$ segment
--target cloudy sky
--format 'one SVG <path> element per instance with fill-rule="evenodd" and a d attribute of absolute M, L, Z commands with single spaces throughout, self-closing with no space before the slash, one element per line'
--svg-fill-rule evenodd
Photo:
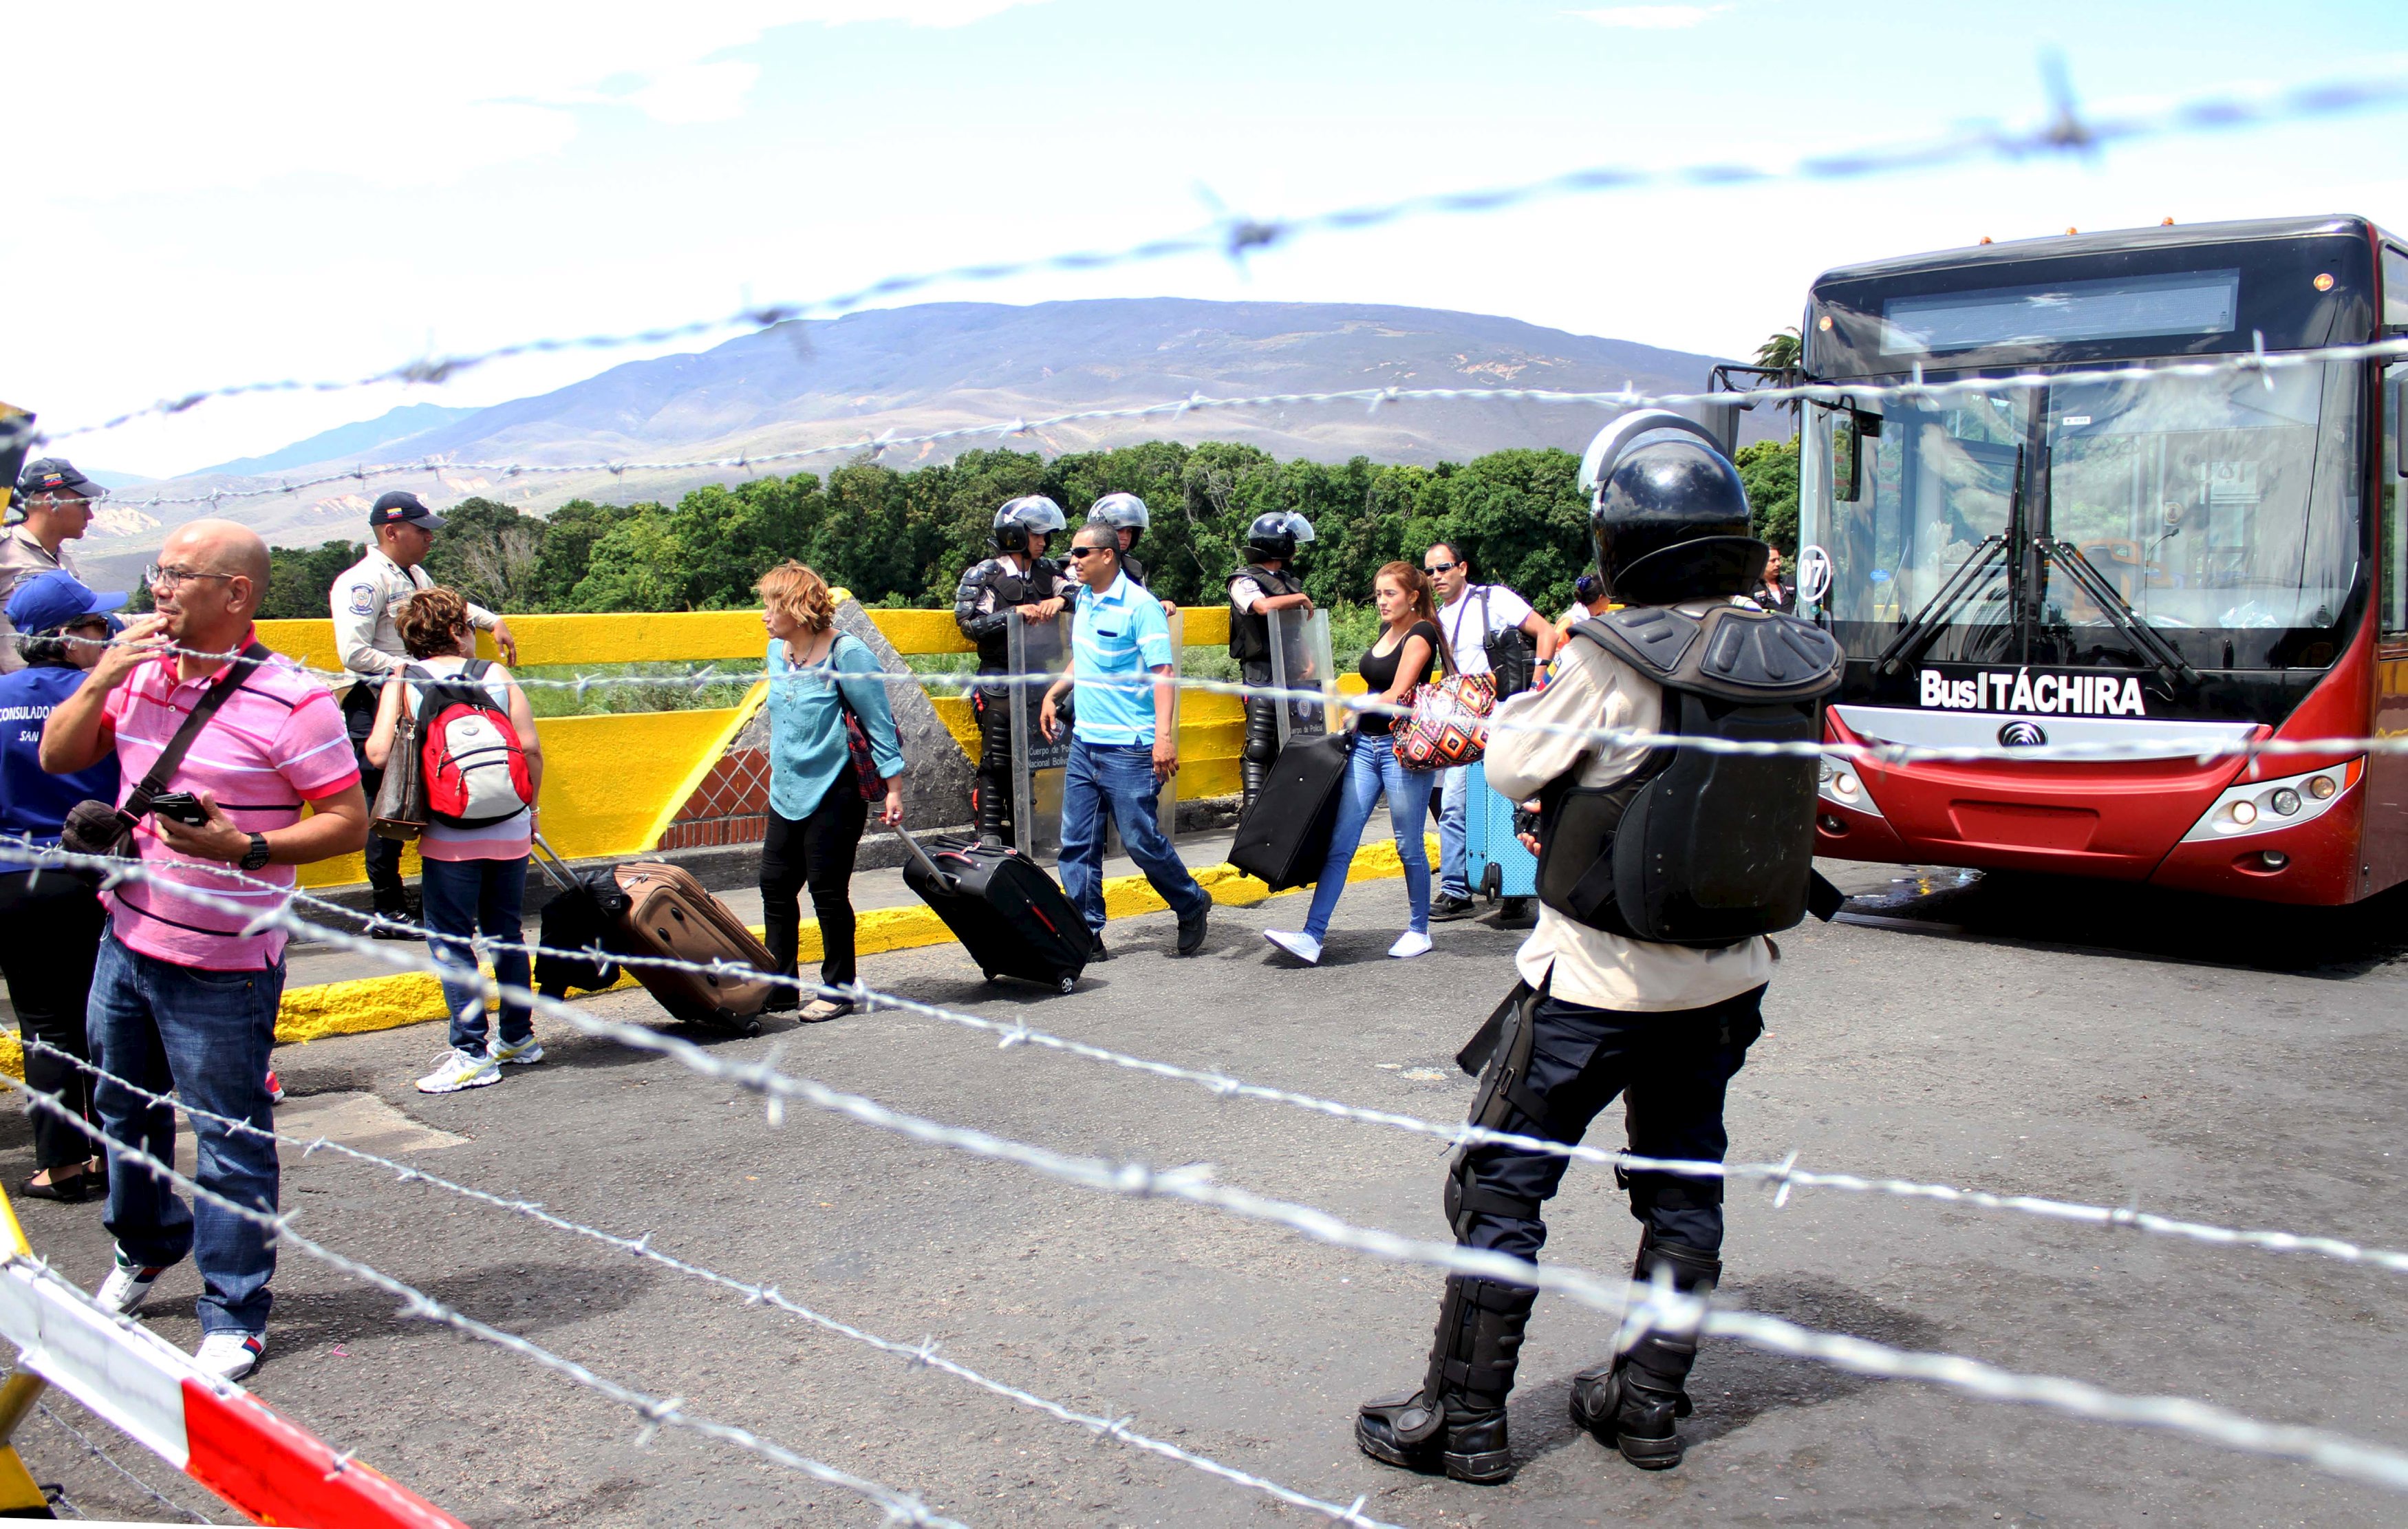
<path fill-rule="evenodd" d="M 424 0 L 409 7 L 51 5 L 11 17 L 14 328 L 0 353 L 0 396 L 64 427 L 208 383 L 360 375 L 420 356 L 547 336 L 630 329 L 842 291 L 887 273 L 1140 241 L 1233 212 L 1271 217 L 1607 164 L 1784 163 L 1821 150 L 1914 138 L 1978 119 L 2032 123 L 2046 111 L 2039 56 L 2059 50 L 2081 101 L 2094 108 L 2408 67 L 2408 7 L 2391 0 L 2027 0 L 2014 7 L 1768 0 L 1570 7 L 1515 0 L 715 0 L 550 7 Z M 1011 301 L 1108 295 L 1372 301 L 1469 310 L 1678 348 L 1740 354 L 1794 318 L 1817 270 L 1861 257 L 2083 228 L 2348 209 L 2408 225 L 2408 112 L 2118 150 L 2094 158 L 1964 167 L 1856 183 L 1623 193 L 1299 241 L 1236 266 L 1213 256 L 1079 276 L 1048 276 L 929 294 Z M 553 387 L 642 351 L 497 364 L 445 386 L 227 401 L 73 443 L 85 465 L 159 475 L 266 448 L 414 399 L 479 404 Z"/>

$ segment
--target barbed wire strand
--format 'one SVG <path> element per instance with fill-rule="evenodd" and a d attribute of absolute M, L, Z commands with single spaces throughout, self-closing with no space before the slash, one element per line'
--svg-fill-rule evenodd
<path fill-rule="evenodd" d="M 1721 161 L 1661 167 L 1598 166 L 1510 184 L 1414 196 L 1287 218 L 1228 217 L 1196 230 L 1112 250 L 1074 252 L 891 275 L 840 294 L 781 304 L 749 304 L 733 314 L 626 332 L 549 338 L 413 361 L 351 378 L 310 381 L 291 378 L 201 388 L 43 437 L 54 441 L 112 430 L 140 419 L 181 413 L 213 399 L 275 394 L 341 392 L 382 384 L 440 384 L 490 362 L 523 356 L 658 345 L 734 330 L 760 330 L 803 317 L 838 314 L 935 287 L 986 283 L 1053 272 L 1090 273 L 1204 253 L 1238 260 L 1315 235 L 1363 231 L 1417 217 L 1490 213 L 1555 199 L 1663 187 L 1726 188 L 1782 182 L 1851 181 L 1990 159 L 2016 164 L 2053 154 L 2093 160 L 2108 146 L 2332 118 L 2396 105 L 2408 96 L 2408 73 L 2396 71 L 2286 85 L 2250 82 L 2162 105 L 2084 117 L 2063 94 L 2039 126 L 1978 123 L 1915 140 L 1806 155 L 1770 166 Z"/>
<path fill-rule="evenodd" d="M 1131 1418 L 1091 1415 L 983 1375 L 938 1352 L 933 1341 L 908 1344 L 880 1336 L 796 1303 L 773 1285 L 755 1284 L 653 1248 L 650 1233 L 631 1238 L 565 1218 L 537 1202 L 496 1194 L 326 1137 L 303 1137 L 197 1107 L 109 1073 L 58 1047 L 36 1042 L 36 1047 L 152 1103 L 250 1135 L 301 1148 L 305 1157 L 325 1150 L 394 1174 L 399 1181 L 422 1183 L 606 1246 L 741 1295 L 748 1305 L 771 1305 L 850 1340 L 910 1361 L 911 1368 L 935 1368 L 1019 1405 L 1335 1521 L 1367 1529 L 1398 1529 L 1361 1516 L 1361 1498 L 1351 1507 L 1318 1499 L 1261 1477 L 1128 1428 Z"/>
<path fill-rule="evenodd" d="M 53 1410 L 46 1401 L 36 1401 L 36 1408 L 48 1421 L 66 1434 L 79 1446 L 127 1480 L 152 1501 L 194 1522 L 214 1525 L 218 1521 L 165 1494 L 115 1458 L 106 1450 Z"/>
<path fill-rule="evenodd" d="M 1718 755 L 1847 759 L 1874 764 L 2151 760 L 2192 757 L 2203 767 L 2222 757 L 2303 757 L 2326 760 L 2353 755 L 2408 754 L 2408 735 L 2287 739 L 2223 732 L 2073 743 L 1959 745 L 1834 740 L 1762 741 L 1549 722 L 1505 714 L 1501 709 L 1487 719 L 1488 734 L 1529 732 L 1577 739 L 1608 750 L 1680 748 Z M 1182 690 L 1283 701 L 1405 719 L 1413 710 L 1369 696 L 1175 674 L 1167 681 Z M 591 676 L 570 679 L 511 676 L 520 686 L 585 690 L 612 685 L 700 688 L 758 685 L 795 675 L 766 671 L 734 674 L 708 672 L 686 676 Z M 1049 687 L 1061 679 L 1059 674 L 935 674 L 882 670 L 845 671 L 844 679 L 935 689 Z M 330 684 L 358 683 L 362 676 L 308 668 L 279 654 L 261 659 L 165 644 L 144 648 L 147 652 L 237 663 L 281 664 Z M 1148 692 L 1159 682 L 1151 675 L 1082 678 L 1080 685 Z M 1965 713 L 2003 718 L 2068 716 L 2081 721 L 2108 721 L 2086 714 L 2048 713 Z M 67 636 L 64 642 L 125 646 L 123 640 Z"/>
<path fill-rule="evenodd" d="M 2330 362 L 2408 356 L 2408 339 L 2396 339 L 2280 352 L 2244 351 L 2210 360 L 2017 372 L 1928 382 L 1808 382 L 1747 390 L 1650 393 L 1631 389 L 1591 391 L 1517 388 L 1384 387 L 1219 397 L 1196 392 L 1182 399 L 1133 406 L 1082 410 L 910 435 L 892 432 L 785 451 L 676 461 L 608 460 L 567 464 L 457 461 L 427 456 L 415 462 L 361 466 L 267 486 L 135 499 L 106 496 L 109 505 L 137 510 L 285 496 L 328 485 L 409 474 L 495 476 L 656 473 L 751 469 L 828 455 L 869 454 L 971 439 L 1008 439 L 1078 424 L 1117 422 L 1288 407 L 1361 404 L 1372 409 L 1409 402 L 1490 402 L 1623 410 L 1810 401 L 1834 407 L 1892 400 L 1924 403 L 1959 397 L 1989 396 L 2057 386 L 2153 382 L 2229 375 L 2260 375 Z"/>
<path fill-rule="evenodd" d="M 2328 1235 L 2227 1227 L 2144 1212 L 2136 1205 L 2110 1206 L 2027 1194 L 2008 1194 L 1934 1182 L 1806 1169 L 1791 1158 L 1779 1162 L 1728 1162 L 1658 1158 L 1496 1130 L 1467 1122 L 1450 1126 L 1395 1112 L 1372 1109 L 1102 1047 L 1035 1029 L 1017 1017 L 1008 1022 L 914 1000 L 858 982 L 832 987 L 802 976 L 743 969 L 743 975 L 797 991 L 917 1016 L 999 1037 L 1000 1051 L 1023 1045 L 1199 1087 L 1222 1098 L 1242 1098 L 1440 1140 L 1451 1147 L 1489 1145 L 1632 1171 L 1760 1183 L 1772 1190 L 1780 1206 L 1799 1188 L 1878 1195 L 2173 1237 L 2208 1245 L 2315 1256 L 2408 1274 L 2408 1252 L 2369 1247 Z M 478 949 L 677 971 L 715 977 L 731 975 L 731 964 L 553 946 L 536 941 L 505 941 L 479 935 L 472 942 Z M 423 938 L 436 933 L 424 925 L 386 914 L 359 915 L 333 901 L 248 875 L 234 868 L 184 862 L 199 870 L 362 923 Z M 20 1044 L 150 1097 L 147 1090 L 37 1037 L 24 1034 Z M 0 860 L 37 864 L 46 852 L 16 841 L 0 841 Z M 466 981 L 465 968 L 453 968 L 451 981 Z"/>
<path fill-rule="evenodd" d="M 1962 1356 L 1910 1352 L 1855 1337 L 1816 1333 L 1763 1314 L 1709 1309 L 1706 1303 L 1659 1285 L 1652 1286 L 1354 1225 L 1329 1213 L 1217 1182 L 1205 1163 L 1159 1170 L 1143 1163 L 1076 1157 L 971 1128 L 940 1123 L 777 1069 L 774 1055 L 752 1062 L 731 1062 L 681 1037 L 589 1014 L 529 989 L 489 982 L 487 990 L 564 1020 L 581 1032 L 669 1059 L 695 1074 L 763 1095 L 772 1127 L 782 1122 L 784 1103 L 796 1102 L 916 1142 L 1016 1166 L 1072 1186 L 1125 1197 L 1175 1199 L 1376 1258 L 1558 1292 L 1625 1320 L 1624 1339 L 1634 1337 L 1638 1323 L 1733 1337 L 1770 1351 L 1820 1360 L 1859 1374 L 1923 1381 L 1989 1400 L 2028 1404 L 2071 1416 L 2168 1431 L 2236 1450 L 2299 1460 L 2329 1474 L 2408 1493 L 2408 1454 L 2314 1427 L 2269 1424 L 2194 1399 L 2126 1395 L 2066 1378 L 2014 1373 Z M 28 1103 L 68 1119 L 125 1161 L 138 1162 L 279 1233 L 304 1252 L 339 1267 L 366 1268 L 291 1231 L 289 1221 L 208 1192 L 140 1149 L 116 1142 L 49 1096 L 28 1089 Z M 440 975 L 433 960 L 308 923 L 280 907 L 253 915 L 247 929 L 300 931 L 394 965 Z M 190 887 L 178 887 L 183 898 L 241 916 L 253 911 Z M 450 1312 L 391 1277 L 366 1269 L 372 1283 Z M 110 881 L 134 878 L 122 868 L 102 867 Z M 491 1332 L 458 1313 L 440 1320 Z"/>

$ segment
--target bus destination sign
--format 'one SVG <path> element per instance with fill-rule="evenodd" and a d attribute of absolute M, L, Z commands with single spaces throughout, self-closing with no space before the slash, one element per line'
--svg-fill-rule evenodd
<path fill-rule="evenodd" d="M 1924 708 L 1991 712 L 2106 716 L 2143 716 L 2146 714 L 2140 678 L 2096 673 L 2034 673 L 2028 669 L 1980 671 L 1968 678 L 1955 678 L 1929 668 L 1919 671 L 1920 705 Z"/>

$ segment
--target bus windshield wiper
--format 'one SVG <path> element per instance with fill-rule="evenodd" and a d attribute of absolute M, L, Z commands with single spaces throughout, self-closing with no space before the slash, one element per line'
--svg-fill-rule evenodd
<path fill-rule="evenodd" d="M 2038 538 L 2042 555 L 2056 560 L 2076 585 L 2099 606 L 2111 621 L 2142 650 L 2166 682 L 2197 684 L 2200 674 L 2163 634 L 2149 627 L 2080 550 L 2069 541 Z"/>
<path fill-rule="evenodd" d="M 1878 673 L 1896 673 L 1920 655 L 1960 605 L 1979 587 L 1986 569 L 2000 556 L 2005 540 L 1995 534 L 1985 537 L 1950 576 L 1941 589 L 1890 642 L 1874 661 Z"/>

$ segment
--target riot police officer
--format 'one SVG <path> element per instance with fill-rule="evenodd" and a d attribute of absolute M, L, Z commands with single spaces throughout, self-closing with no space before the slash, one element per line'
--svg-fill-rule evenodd
<path fill-rule="evenodd" d="M 1593 445 L 1584 469 L 1600 572 L 1622 609 L 1576 626 L 1547 688 L 1499 707 L 1485 758 L 1489 783 L 1511 798 L 1541 797 L 1540 920 L 1516 957 L 1520 983 L 1460 1060 L 1485 1066 L 1471 1121 L 1489 1130 L 1574 1144 L 1617 1094 L 1627 1095 L 1628 1150 L 1641 1157 L 1720 1162 L 1726 1150 L 1725 1091 L 1763 1028 L 1758 1007 L 1773 964 L 1766 934 L 1798 922 L 1809 902 L 1815 765 L 1811 756 L 1708 756 L 1704 750 L 1604 744 L 1581 728 L 1702 735 L 1762 724 L 1777 738 L 1820 738 L 1819 700 L 1837 685 L 1841 653 L 1826 633 L 1742 598 L 1766 562 L 1737 471 L 1704 430 L 1662 410 L 1619 419 Z M 1505 1408 L 1535 1291 L 1525 1285 L 1450 1275 L 1426 1378 L 1417 1392 L 1365 1404 L 1357 1417 L 1357 1444 L 1375 1459 L 1487 1484 L 1512 1477 Z M 1641 1469 L 1677 1466 L 1696 1334 L 1650 1324 L 1614 1358 L 1573 1377 L 1572 1420 Z M 1568 1160 L 1486 1143 L 1459 1149 L 1446 1183 L 1445 1209 L 1458 1245 L 1534 1261 L 1547 1235 L 1541 1209 L 1559 1186 Z M 1658 1172 L 1616 1171 L 1641 1231 L 1633 1277 L 1703 1297 L 1722 1275 L 1722 1179 Z"/>
<path fill-rule="evenodd" d="M 1118 532 L 1123 574 L 1141 588 L 1149 588 L 1144 566 L 1133 550 L 1150 525 L 1150 512 L 1143 499 L 1133 493 L 1116 492 L 1098 498 L 1089 511 L 1089 522 L 1109 525 Z M 1166 613 L 1177 611 L 1176 602 L 1167 599 L 1160 600 Z"/>
<path fill-rule="evenodd" d="M 992 535 L 995 555 L 966 570 L 958 586 L 954 613 L 958 627 L 977 646 L 980 675 L 1010 674 L 1009 630 L 1010 613 L 1016 610 L 1025 622 L 1050 621 L 1057 617 L 1076 585 L 1058 565 L 1045 557 L 1049 538 L 1068 524 L 1057 503 L 1042 495 L 1027 495 L 1005 502 L 994 518 Z M 1007 685 L 977 685 L 972 704 L 982 735 L 974 802 L 979 838 L 992 844 L 1008 843 L 1012 786 L 1011 732 L 1012 700 Z M 1033 715 L 1037 698 L 1027 703 Z"/>
<path fill-rule="evenodd" d="M 1272 512 L 1258 516 L 1250 526 L 1245 550 L 1248 562 L 1230 577 L 1228 587 L 1231 605 L 1229 652 L 1247 685 L 1267 685 L 1273 684 L 1269 613 L 1296 609 L 1310 613 L 1313 604 L 1293 567 L 1299 546 L 1314 540 L 1313 528 L 1303 515 L 1291 512 Z M 1246 730 L 1241 760 L 1242 809 L 1251 806 L 1279 750 L 1277 717 L 1283 698 L 1249 696 L 1245 700 Z"/>

